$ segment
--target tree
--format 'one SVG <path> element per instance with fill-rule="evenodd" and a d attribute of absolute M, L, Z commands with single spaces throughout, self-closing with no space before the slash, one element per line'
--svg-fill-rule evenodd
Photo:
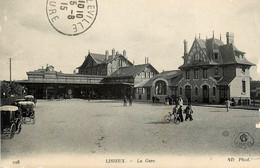
<path fill-rule="evenodd" d="M 22 95 L 24 92 L 24 87 L 17 83 L 18 82 L 13 82 L 9 83 L 9 82 L 4 81 L 2 82 L 1 83 L 1 97 L 10 97 L 12 95 Z"/>
<path fill-rule="evenodd" d="M 3 98 L 10 97 L 11 92 L 11 88 L 9 84 L 10 83 L 4 82 L 6 81 L 2 81 L 0 82 L 1 92 L 1 97 Z"/>

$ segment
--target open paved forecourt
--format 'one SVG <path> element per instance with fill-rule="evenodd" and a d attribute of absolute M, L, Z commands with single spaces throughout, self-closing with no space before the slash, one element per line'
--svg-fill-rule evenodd
<path fill-rule="evenodd" d="M 193 106 L 194 114 L 193 113 L 194 121 L 185 121 L 176 126 L 173 122 L 165 123 L 162 121 L 167 112 L 172 110 L 173 106 L 168 106 L 157 104 L 134 102 L 132 107 L 123 107 L 123 101 L 111 100 L 91 100 L 91 101 L 76 99 L 71 100 L 51 101 L 39 100 L 36 109 L 36 124 L 23 124 L 21 134 L 16 134 L 13 139 L 7 139 L 2 135 L 2 144 L 1 155 L 2 159 L 15 159 L 26 156 L 34 156 L 46 154 L 60 154 L 65 153 L 98 155 L 99 154 L 168 154 L 181 156 L 182 155 L 213 155 L 217 154 L 226 155 L 260 155 L 260 130 L 255 128 L 256 123 L 260 122 L 258 111 L 232 109 L 228 112 L 223 108 Z M 236 146 L 234 141 L 240 132 L 247 132 L 254 138 L 254 145 L 244 149 Z"/>

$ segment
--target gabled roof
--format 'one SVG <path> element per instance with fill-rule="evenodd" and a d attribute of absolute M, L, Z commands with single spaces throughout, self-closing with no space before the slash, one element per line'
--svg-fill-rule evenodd
<path fill-rule="evenodd" d="M 131 65 L 133 64 L 122 55 L 120 54 L 113 57 L 115 58 L 112 58 L 112 55 L 109 55 L 107 60 L 106 57 L 106 56 L 102 54 L 90 53 L 89 53 L 87 57 L 92 57 L 92 58 L 96 63 L 97 64 L 105 64 L 109 63 L 113 60 L 119 57 L 123 58 L 124 59 Z M 79 69 L 87 65 L 87 63 L 86 58 L 83 63 L 80 67 L 77 67 L 77 69 Z"/>
<path fill-rule="evenodd" d="M 102 63 L 106 58 L 105 55 L 93 53 L 89 53 L 90 56 L 94 59 L 97 64 L 98 64 Z"/>
<path fill-rule="evenodd" d="M 135 76 L 141 72 L 147 67 L 149 67 L 153 69 L 157 74 L 159 72 L 150 64 L 139 64 L 141 65 L 136 65 L 132 66 L 122 67 L 117 70 L 108 77 L 106 78 L 123 77 L 133 77 Z"/>
<path fill-rule="evenodd" d="M 224 44 L 221 40 L 213 38 L 204 40 L 196 38 L 195 39 L 193 43 L 198 43 L 201 49 L 206 52 L 207 58 L 208 56 L 209 61 L 208 63 L 202 62 L 198 62 L 195 64 L 184 64 L 179 67 L 180 68 L 190 67 L 193 66 L 212 65 L 216 65 L 235 64 L 240 64 L 252 66 L 256 65 L 250 62 L 243 56 L 243 59 L 241 55 L 243 55 L 246 53 L 245 52 L 238 50 L 233 43 L 228 44 Z M 218 61 L 216 61 L 213 59 L 212 58 L 217 51 L 219 53 L 219 57 Z M 184 56 L 187 57 L 188 55 Z"/>

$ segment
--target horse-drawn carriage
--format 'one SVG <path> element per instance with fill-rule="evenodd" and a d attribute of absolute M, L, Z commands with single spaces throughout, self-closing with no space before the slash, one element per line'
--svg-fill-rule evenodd
<path fill-rule="evenodd" d="M 18 101 L 18 106 L 21 110 L 22 116 L 24 123 L 32 122 L 30 123 L 34 124 L 35 122 L 35 113 L 34 108 L 35 104 L 33 102 L 29 101 L 20 101 L 19 103 Z"/>
<path fill-rule="evenodd" d="M 27 95 L 25 96 L 24 97 L 25 101 L 30 101 L 34 103 L 36 108 L 37 99 L 33 97 L 35 96 L 31 95 Z"/>
<path fill-rule="evenodd" d="M 9 134 L 9 137 L 10 139 L 13 138 L 14 134 L 17 133 L 19 134 L 21 132 L 22 126 L 22 117 L 21 112 L 18 108 L 18 107 L 10 105 L 0 106 L 1 116 L 1 133 L 4 134 Z"/>

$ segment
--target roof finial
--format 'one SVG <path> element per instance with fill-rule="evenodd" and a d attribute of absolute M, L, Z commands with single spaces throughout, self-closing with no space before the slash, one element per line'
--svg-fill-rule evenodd
<path fill-rule="evenodd" d="M 200 33 L 199 35 L 199 40 L 200 38 Z"/>
<path fill-rule="evenodd" d="M 195 35 L 195 40 L 197 37 L 195 33 Z"/>
<path fill-rule="evenodd" d="M 221 32 L 220 34 L 220 41 L 221 39 Z"/>
<path fill-rule="evenodd" d="M 89 55 L 90 54 L 90 50 L 88 50 Z"/>
<path fill-rule="evenodd" d="M 214 37 L 214 29 L 213 31 L 213 39 Z"/>

